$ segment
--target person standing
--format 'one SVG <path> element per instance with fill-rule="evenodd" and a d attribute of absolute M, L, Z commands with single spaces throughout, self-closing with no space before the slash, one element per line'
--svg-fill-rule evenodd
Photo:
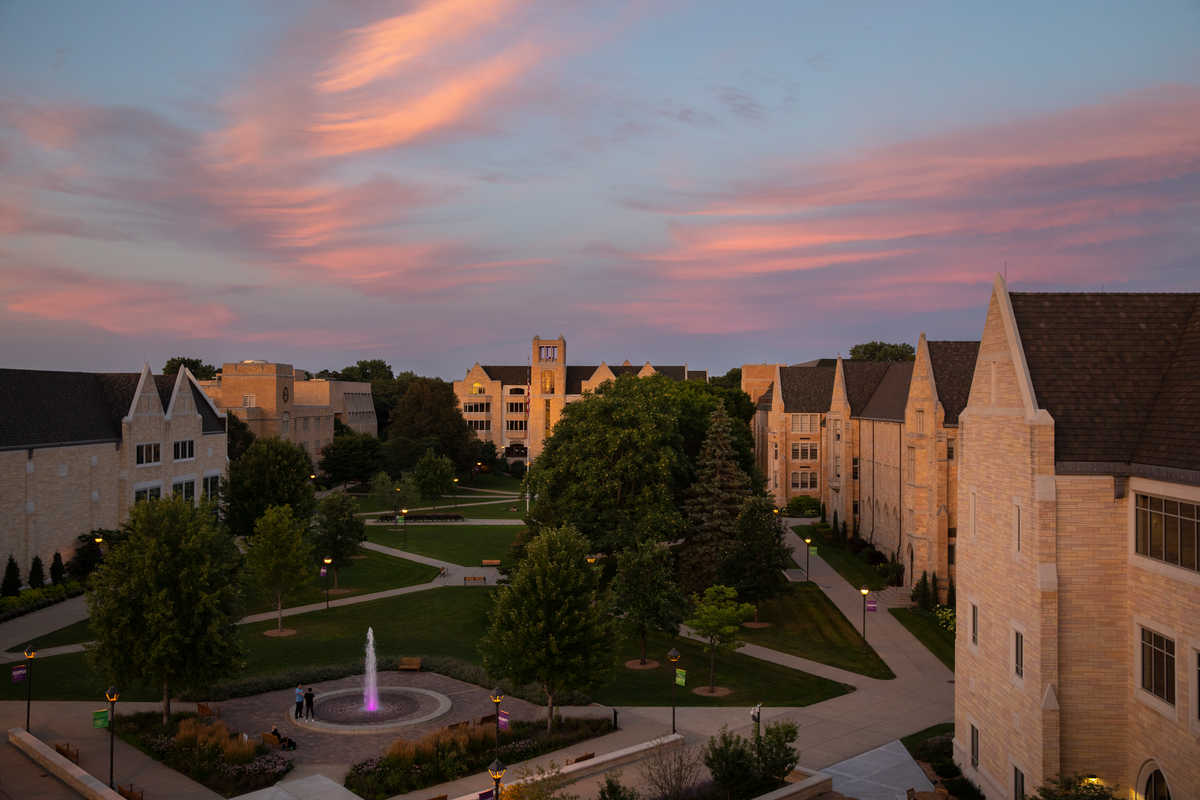
<path fill-rule="evenodd" d="M 313 712 L 313 707 L 315 695 L 312 687 L 309 687 L 303 696 L 303 701 L 305 713 L 305 717 L 308 719 L 312 719 L 314 715 Z"/>
<path fill-rule="evenodd" d="M 299 683 L 295 690 L 295 710 L 294 715 L 296 720 L 301 719 L 303 713 L 305 700 L 304 693 L 301 685 Z"/>

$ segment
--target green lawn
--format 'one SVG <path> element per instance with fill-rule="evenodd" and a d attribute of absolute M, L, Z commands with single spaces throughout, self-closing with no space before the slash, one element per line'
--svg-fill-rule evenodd
<path fill-rule="evenodd" d="M 794 526 L 793 529 L 799 536 L 812 535 L 818 548 L 817 555 L 855 587 L 865 586 L 876 591 L 886 588 L 886 582 L 874 568 L 854 555 L 850 550 L 831 544 L 827 536 L 812 530 L 810 526 Z"/>
<path fill-rule="evenodd" d="M 459 485 L 461 489 L 469 489 L 473 488 L 520 493 L 522 481 L 502 473 L 495 472 L 479 474 L 473 477 L 461 480 Z"/>
<path fill-rule="evenodd" d="M 520 532 L 524 530 L 524 526 L 468 525 L 408 525 L 406 534 L 398 527 L 384 527 L 373 526 L 368 528 L 368 541 L 465 566 L 478 566 L 483 559 L 507 559 L 512 542 Z"/>
<path fill-rule="evenodd" d="M 901 742 L 914 758 L 918 758 L 917 748 L 923 742 L 934 737 L 946 735 L 952 735 L 954 731 L 954 725 L 951 721 L 950 723 L 943 723 L 931 726 L 902 738 Z"/>
<path fill-rule="evenodd" d="M 935 618 L 930 615 L 912 609 L 892 608 L 889 612 L 940 660 L 952 671 L 954 670 L 955 650 L 955 635 L 939 626 Z"/>
<path fill-rule="evenodd" d="M 523 518 L 525 513 L 525 503 L 521 500 L 507 500 L 500 503 L 489 503 L 482 505 L 462 505 L 456 510 L 467 519 L 506 519 L 519 520 Z M 473 499 L 469 502 L 478 502 Z"/>
<path fill-rule="evenodd" d="M 815 584 L 790 584 L 784 594 L 760 604 L 759 621 L 772 623 L 771 627 L 756 629 L 742 629 L 741 636 L 748 642 L 875 678 L 892 679 L 895 675 L 886 664 L 864 640 L 856 629 Z"/>

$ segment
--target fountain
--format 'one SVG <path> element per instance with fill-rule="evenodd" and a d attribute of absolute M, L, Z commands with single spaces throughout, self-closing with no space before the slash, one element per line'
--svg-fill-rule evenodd
<path fill-rule="evenodd" d="M 363 699 L 364 711 L 375 712 L 379 710 L 379 695 L 377 678 L 375 648 L 374 644 L 373 629 L 369 627 L 367 633 L 365 656 L 365 669 Z"/>

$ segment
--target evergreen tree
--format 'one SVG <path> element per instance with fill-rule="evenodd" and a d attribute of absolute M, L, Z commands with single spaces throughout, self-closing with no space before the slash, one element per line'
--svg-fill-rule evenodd
<path fill-rule="evenodd" d="M 10 554 L 6 566 L 2 583 L 0 583 L 0 596 L 16 596 L 20 593 L 21 581 L 18 564 L 12 554 Z"/>
<path fill-rule="evenodd" d="M 685 613 L 686 601 L 673 576 L 670 551 L 656 542 L 645 540 L 619 554 L 617 561 L 617 572 L 612 585 L 615 607 L 623 612 L 622 621 L 626 628 L 641 641 L 641 664 L 646 664 L 646 639 L 649 632 L 654 631 L 677 634 Z"/>
<path fill-rule="evenodd" d="M 51 583 L 55 585 L 61 584 L 65 576 L 66 569 L 60 553 L 56 551 L 53 556 L 52 562 L 49 571 Z"/>
<path fill-rule="evenodd" d="M 737 531 L 738 517 L 749 494 L 750 480 L 738 465 L 731 441 L 729 418 L 722 402 L 710 414 L 709 428 L 700 452 L 697 464 L 697 478 L 686 493 L 684 511 L 687 524 L 683 553 L 686 569 L 683 578 L 686 586 L 695 592 L 703 589 L 716 581 L 722 565 L 729 557 Z"/>
<path fill-rule="evenodd" d="M 784 541 L 784 531 L 770 499 L 764 496 L 755 496 L 746 501 L 738 517 L 733 541 L 727 557 L 721 566 L 719 577 L 721 583 L 733 587 L 739 598 L 754 605 L 756 622 L 758 617 L 758 603 L 779 594 L 789 583 L 784 572 L 790 565 L 790 551 Z"/>
<path fill-rule="evenodd" d="M 28 575 L 28 583 L 31 588 L 38 589 L 45 587 L 45 576 L 43 563 L 40 557 L 35 555 L 32 561 Z"/>

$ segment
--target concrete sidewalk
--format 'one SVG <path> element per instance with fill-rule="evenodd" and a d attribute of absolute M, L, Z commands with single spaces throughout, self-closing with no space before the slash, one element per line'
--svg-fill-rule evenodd
<path fill-rule="evenodd" d="M 22 647 L 37 637 L 87 618 L 88 612 L 85 597 L 82 595 L 15 618 L 0 624 L 0 651 L 6 651 L 15 647 Z M 5 656 L 0 653 L 0 660 Z M 22 657 L 18 653 L 17 660 Z"/>

